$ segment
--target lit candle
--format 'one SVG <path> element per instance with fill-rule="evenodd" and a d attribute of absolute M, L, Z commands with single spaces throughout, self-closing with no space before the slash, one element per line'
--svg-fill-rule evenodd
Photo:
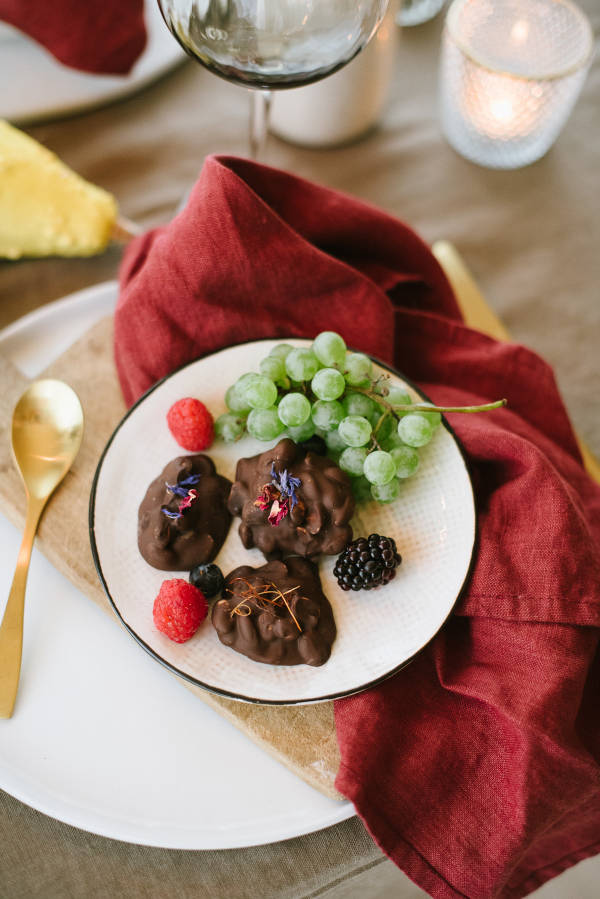
<path fill-rule="evenodd" d="M 575 102 L 586 76 L 593 50 L 593 36 L 588 19 L 569 0 L 463 0 L 454 0 L 449 10 L 444 33 L 440 73 L 440 95 L 442 128 L 451 145 L 467 158 L 484 165 L 500 168 L 513 168 L 530 163 L 544 155 L 557 137 Z"/>
<path fill-rule="evenodd" d="M 510 78 L 496 73 L 473 67 L 466 74 L 463 91 L 459 99 L 463 115 L 481 135 L 495 139 L 514 139 L 524 137 L 534 132 L 539 125 L 544 109 L 542 88 L 523 79 Z"/>

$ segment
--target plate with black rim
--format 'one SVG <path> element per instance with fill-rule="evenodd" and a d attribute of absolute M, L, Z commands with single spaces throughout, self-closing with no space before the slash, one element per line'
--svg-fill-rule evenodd
<path fill-rule="evenodd" d="M 278 705 L 313 703 L 349 696 L 379 683 L 407 664 L 435 636 L 451 612 L 469 573 L 474 552 L 476 521 L 473 491 L 463 453 L 445 420 L 426 447 L 421 448 L 419 470 L 404 482 L 394 503 L 359 503 L 352 520 L 354 536 L 366 536 L 374 532 L 394 538 L 403 561 L 393 581 L 372 591 L 344 592 L 333 575 L 335 556 L 322 556 L 317 560 L 323 589 L 332 606 L 338 632 L 329 659 L 323 666 L 274 666 L 253 661 L 220 643 L 209 616 L 189 642 L 175 644 L 155 628 L 151 611 L 162 581 L 170 577 L 188 577 L 187 572 L 165 572 L 150 567 L 140 555 L 137 543 L 138 508 L 149 484 L 172 458 L 184 454 L 167 428 L 166 415 L 172 403 L 185 396 L 195 396 L 205 404 L 215 417 L 225 411 L 224 390 L 245 372 L 258 371 L 259 363 L 280 340 L 263 340 L 228 347 L 187 364 L 155 385 L 129 410 L 112 435 L 97 468 L 90 499 L 90 531 L 92 550 L 98 573 L 115 612 L 138 644 L 169 671 L 208 691 L 242 701 Z M 263 452 L 278 441 L 264 443 L 247 435 L 232 445 L 216 440 L 207 452 L 221 474 L 234 481 L 237 460 Z M 239 518 L 233 520 L 226 541 L 214 561 L 225 574 L 242 564 L 258 567 L 266 561 L 259 549 L 245 549 L 238 534 Z M 398 373 L 373 360 L 375 368 L 416 398 L 427 398 Z M 309 340 L 289 339 L 294 346 L 310 346 Z"/>

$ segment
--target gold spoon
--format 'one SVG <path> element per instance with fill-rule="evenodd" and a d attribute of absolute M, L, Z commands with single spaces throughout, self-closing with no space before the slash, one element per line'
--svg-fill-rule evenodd
<path fill-rule="evenodd" d="M 24 483 L 28 502 L 25 528 L 14 577 L 0 629 L 0 718 L 10 718 L 14 707 L 18 686 L 21 662 L 25 590 L 33 542 L 41 514 L 49 497 L 70 468 L 79 450 L 83 433 L 83 413 L 79 399 L 73 390 L 63 382 L 51 379 L 34 381 L 22 395 L 13 411 L 12 430 L 12 445 L 15 459 Z"/>

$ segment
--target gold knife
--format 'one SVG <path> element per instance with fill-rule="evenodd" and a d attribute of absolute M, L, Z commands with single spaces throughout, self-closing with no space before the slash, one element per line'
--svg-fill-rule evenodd
<path fill-rule="evenodd" d="M 441 240 L 433 244 L 432 251 L 445 273 L 454 291 L 464 319 L 467 325 L 499 340 L 510 340 L 510 334 L 495 313 L 487 303 L 484 297 L 455 247 L 449 242 Z M 587 473 L 600 485 L 600 464 L 582 440 L 576 435 L 579 447 Z"/>

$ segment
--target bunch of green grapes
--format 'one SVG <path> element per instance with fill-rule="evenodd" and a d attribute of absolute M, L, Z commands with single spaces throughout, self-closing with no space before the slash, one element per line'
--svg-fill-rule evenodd
<path fill-rule="evenodd" d="M 246 432 L 261 441 L 271 441 L 287 435 L 297 443 L 302 443 L 317 435 L 324 439 L 329 454 L 351 478 L 357 500 L 374 499 L 383 503 L 393 501 L 398 495 L 402 481 L 415 473 L 419 464 L 418 450 L 429 442 L 440 422 L 442 411 L 482 411 L 503 405 L 505 401 L 474 407 L 439 407 L 426 403 L 414 403 L 406 390 L 392 384 L 387 375 L 375 376 L 371 359 L 362 353 L 349 352 L 340 334 L 328 331 L 318 334 L 310 348 L 295 348 L 286 343 L 277 344 L 260 363 L 260 373 L 245 373 L 226 391 L 225 399 L 228 411 L 215 421 L 216 434 L 227 442 L 235 442 Z"/>

